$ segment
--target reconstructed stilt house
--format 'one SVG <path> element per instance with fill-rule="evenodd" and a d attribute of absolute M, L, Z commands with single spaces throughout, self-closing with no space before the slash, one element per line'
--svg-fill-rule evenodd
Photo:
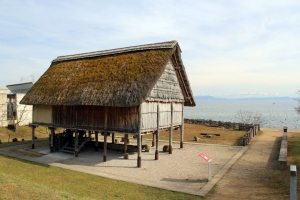
<path fill-rule="evenodd" d="M 184 128 L 183 106 L 196 106 L 181 57 L 181 50 L 177 41 L 160 43 L 150 44 L 72 55 L 60 56 L 53 60 L 49 68 L 34 85 L 22 100 L 21 104 L 33 105 L 33 120 L 31 124 L 32 130 L 32 145 L 34 149 L 34 131 L 36 126 L 44 126 L 51 129 L 51 146 L 53 142 L 54 129 L 59 128 L 70 129 L 75 132 L 75 156 L 78 156 L 78 131 L 86 131 L 104 134 L 104 153 L 103 160 L 106 161 L 107 151 L 107 133 L 125 133 L 125 138 L 132 133 L 137 139 L 138 155 L 137 166 L 141 168 L 141 136 L 153 132 L 156 136 L 156 147 L 155 160 L 159 157 L 158 152 L 159 130 L 169 129 L 169 153 L 172 153 L 172 131 L 174 127 L 181 128 L 181 136 L 180 147 L 183 147 Z"/>

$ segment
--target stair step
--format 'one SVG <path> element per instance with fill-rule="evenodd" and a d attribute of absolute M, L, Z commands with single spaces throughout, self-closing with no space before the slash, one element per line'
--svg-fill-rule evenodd
<path fill-rule="evenodd" d="M 64 148 L 61 149 L 68 150 L 75 151 L 75 148 L 64 147 Z"/>
<path fill-rule="evenodd" d="M 73 155 L 75 151 L 73 150 L 74 151 L 70 150 L 61 149 L 60 151 L 63 152 L 68 153 L 72 153 Z"/>

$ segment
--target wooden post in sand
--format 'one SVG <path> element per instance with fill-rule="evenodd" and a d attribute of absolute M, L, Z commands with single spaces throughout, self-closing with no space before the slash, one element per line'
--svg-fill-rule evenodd
<path fill-rule="evenodd" d="M 95 131 L 95 151 L 98 151 L 98 138 L 99 132 L 97 131 Z"/>
<path fill-rule="evenodd" d="M 49 128 L 51 132 L 50 137 L 50 152 L 54 152 L 54 136 L 55 132 L 54 134 L 55 128 L 53 127 L 51 127 Z"/>
<path fill-rule="evenodd" d="M 173 102 L 171 102 L 171 119 L 169 133 L 169 154 L 172 154 L 172 143 L 173 129 Z"/>
<path fill-rule="evenodd" d="M 123 134 L 125 135 L 124 138 L 124 159 L 128 159 L 127 149 L 128 135 L 129 134 Z"/>
<path fill-rule="evenodd" d="M 32 132 L 32 149 L 36 148 L 35 147 L 35 130 L 36 126 L 32 125 L 31 124 Z"/>
<path fill-rule="evenodd" d="M 75 130 L 75 142 L 74 147 L 75 153 L 75 157 L 78 157 L 78 134 L 79 136 L 78 130 Z"/>
<path fill-rule="evenodd" d="M 106 162 L 107 160 L 107 134 L 108 133 L 104 132 L 104 149 L 103 162 Z"/>
<path fill-rule="evenodd" d="M 137 140 L 138 150 L 137 167 L 140 168 L 141 166 L 141 132 L 142 118 L 141 113 L 142 115 L 141 111 L 142 105 L 140 105 L 139 108 L 138 123 L 138 136 Z"/>
<path fill-rule="evenodd" d="M 184 104 L 182 104 L 182 123 L 180 129 L 180 148 L 183 148 L 184 134 L 184 118 L 183 114 Z"/>
<path fill-rule="evenodd" d="M 156 139 L 156 147 L 155 156 L 155 160 L 158 160 L 159 158 L 159 153 L 158 149 L 159 143 L 159 129 L 160 115 L 159 102 L 157 105 L 157 124 Z"/>

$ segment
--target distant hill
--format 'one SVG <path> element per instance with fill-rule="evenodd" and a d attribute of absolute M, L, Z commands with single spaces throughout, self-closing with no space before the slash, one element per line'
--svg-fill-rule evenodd
<path fill-rule="evenodd" d="M 195 101 L 293 101 L 297 100 L 295 98 L 287 97 L 275 97 L 257 98 L 219 98 L 211 96 L 196 96 L 194 97 Z"/>

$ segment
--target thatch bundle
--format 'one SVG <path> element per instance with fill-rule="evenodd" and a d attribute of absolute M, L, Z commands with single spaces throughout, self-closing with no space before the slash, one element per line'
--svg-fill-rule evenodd
<path fill-rule="evenodd" d="M 179 48 L 177 41 L 170 41 L 172 42 L 161 43 L 103 51 L 67 56 L 61 56 L 54 60 L 49 68 L 35 84 L 22 100 L 21 104 L 38 105 L 88 105 L 107 106 L 128 107 L 140 105 L 147 97 L 165 69 L 168 62 L 171 58 L 175 48 Z"/>

